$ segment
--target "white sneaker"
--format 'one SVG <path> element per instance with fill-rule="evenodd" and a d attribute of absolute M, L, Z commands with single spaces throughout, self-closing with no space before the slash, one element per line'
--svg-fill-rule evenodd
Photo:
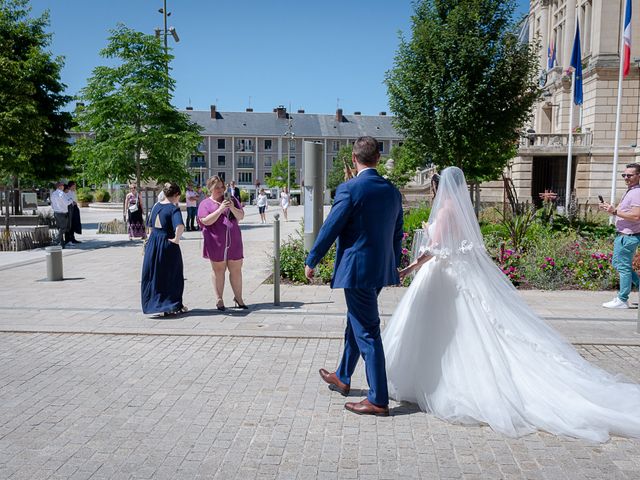
<path fill-rule="evenodd" d="M 624 301 L 622 301 L 619 297 L 615 297 L 614 299 L 608 302 L 602 304 L 602 306 L 606 308 L 617 309 L 628 309 L 629 307 L 628 302 Z"/>

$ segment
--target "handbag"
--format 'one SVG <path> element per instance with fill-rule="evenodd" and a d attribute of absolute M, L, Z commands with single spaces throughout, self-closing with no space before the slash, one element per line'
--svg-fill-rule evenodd
<path fill-rule="evenodd" d="M 129 212 L 133 213 L 137 211 L 138 211 L 138 204 L 136 203 L 134 204 L 129 206 L 128 208 Z"/>

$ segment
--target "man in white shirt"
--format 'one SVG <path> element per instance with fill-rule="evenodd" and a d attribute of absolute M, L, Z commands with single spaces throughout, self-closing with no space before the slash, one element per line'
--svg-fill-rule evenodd
<path fill-rule="evenodd" d="M 51 204 L 58 228 L 58 233 L 54 242 L 54 244 L 58 244 L 64 249 L 66 244 L 64 236 L 69 227 L 69 205 L 72 205 L 72 201 L 64 192 L 64 183 L 59 181 L 56 185 L 56 189 L 51 196 Z"/>

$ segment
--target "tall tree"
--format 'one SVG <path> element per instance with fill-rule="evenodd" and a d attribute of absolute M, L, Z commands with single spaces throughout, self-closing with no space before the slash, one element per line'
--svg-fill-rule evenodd
<path fill-rule="evenodd" d="M 66 86 L 60 81 L 60 72 L 63 65 L 62 57 L 54 58 L 48 50 L 52 36 L 45 31 L 49 24 L 48 11 L 38 18 L 31 18 L 28 0 L 0 0 L 0 176 L 16 185 L 19 179 L 52 180 L 63 173 L 69 156 L 69 148 L 66 131 L 71 127 L 71 115 L 61 110 L 72 98 L 62 94 Z"/>
<path fill-rule="evenodd" d="M 345 170 L 346 166 L 353 166 L 352 157 L 352 153 L 353 149 L 352 145 L 345 145 L 340 148 L 333 162 L 331 170 L 329 172 L 327 180 L 327 189 L 334 192 L 339 185 L 345 181 Z"/>
<path fill-rule="evenodd" d="M 412 36 L 409 41 L 401 37 L 394 66 L 386 75 L 390 107 L 396 116 L 396 125 L 413 145 L 412 152 L 421 152 L 423 165 L 432 162 L 439 168 L 454 165 L 463 169 L 469 180 L 477 182 L 497 178 L 510 159 L 516 155 L 518 131 L 530 117 L 533 104 L 539 95 L 537 76 L 538 62 L 534 45 L 518 43 L 514 14 L 515 2 L 511 0 L 417 0 L 412 21 Z"/>
<path fill-rule="evenodd" d="M 201 139 L 199 126 L 191 122 L 187 115 L 176 110 L 170 103 L 176 82 L 170 77 L 168 66 L 173 57 L 165 51 L 159 40 L 153 36 L 138 32 L 119 24 L 111 33 L 107 47 L 100 52 L 102 57 L 115 61 L 116 65 L 96 67 L 80 95 L 85 105 L 77 110 L 76 117 L 79 129 L 91 134 L 78 140 L 72 149 L 75 160 L 84 166 L 84 173 L 91 180 L 98 182 L 114 179 L 124 181 L 134 177 L 139 187 L 143 179 L 183 181 L 188 178 L 187 157 L 195 151 Z"/>
<path fill-rule="evenodd" d="M 271 188 L 276 187 L 282 188 L 287 186 L 287 171 L 289 174 L 290 182 L 289 182 L 292 188 L 298 188 L 295 183 L 296 175 L 296 170 L 294 166 L 288 166 L 289 158 L 285 156 L 273 165 L 272 168 L 271 176 L 266 179 L 267 186 Z"/>

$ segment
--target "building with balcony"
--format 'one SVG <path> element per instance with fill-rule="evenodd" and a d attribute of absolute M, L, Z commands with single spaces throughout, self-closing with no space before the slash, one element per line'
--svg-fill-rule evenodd
<path fill-rule="evenodd" d="M 558 204 L 564 205 L 570 123 L 575 134 L 573 138 L 571 187 L 580 203 L 595 203 L 599 194 L 608 199 L 611 191 L 622 19 L 625 0 L 531 0 L 528 20 L 530 42 L 540 42 L 540 84 L 544 89 L 542 98 L 535 107 L 532 121 L 521 138 L 518 157 L 513 160 L 507 173 L 511 176 L 520 201 L 540 202 L 539 194 L 549 189 L 558 195 Z M 620 174 L 628 163 L 639 161 L 639 111 L 638 107 L 640 79 L 636 57 L 640 56 L 640 15 L 634 15 L 632 19 L 632 69 L 623 84 L 619 154 L 616 177 L 616 197 L 618 201 L 626 188 Z M 570 122 L 571 78 L 565 73 L 569 67 L 575 31 L 576 16 L 580 26 L 583 73 L 583 106 L 574 106 L 574 115 Z M 503 201 L 503 182 L 491 182 L 483 186 L 482 200 Z M 550 66 L 548 52 L 555 50 L 555 64 Z"/>
<path fill-rule="evenodd" d="M 392 146 L 401 144 L 402 138 L 392 125 L 392 118 L 385 112 L 372 116 L 356 112 L 352 115 L 343 114 L 342 109 L 337 109 L 335 115 L 310 114 L 298 109 L 297 113 L 288 112 L 282 105 L 269 112 L 253 112 L 252 108 L 244 112 L 220 112 L 213 104 L 208 111 L 198 111 L 188 108 L 185 111 L 193 121 L 202 127 L 203 140 L 199 147 L 199 153 L 192 155 L 189 165 L 195 184 L 204 184 L 209 176 L 218 175 L 227 182 L 234 180 L 243 188 L 254 189 L 257 183 L 264 185 L 275 163 L 287 156 L 296 175 L 296 183 L 300 183 L 304 158 L 304 141 L 322 142 L 323 146 L 323 159 L 325 175 L 330 171 L 333 161 L 341 147 L 353 143 L 359 136 L 368 135 L 378 138 L 381 155 L 388 155 Z M 294 135 L 288 135 L 289 121 Z"/>

